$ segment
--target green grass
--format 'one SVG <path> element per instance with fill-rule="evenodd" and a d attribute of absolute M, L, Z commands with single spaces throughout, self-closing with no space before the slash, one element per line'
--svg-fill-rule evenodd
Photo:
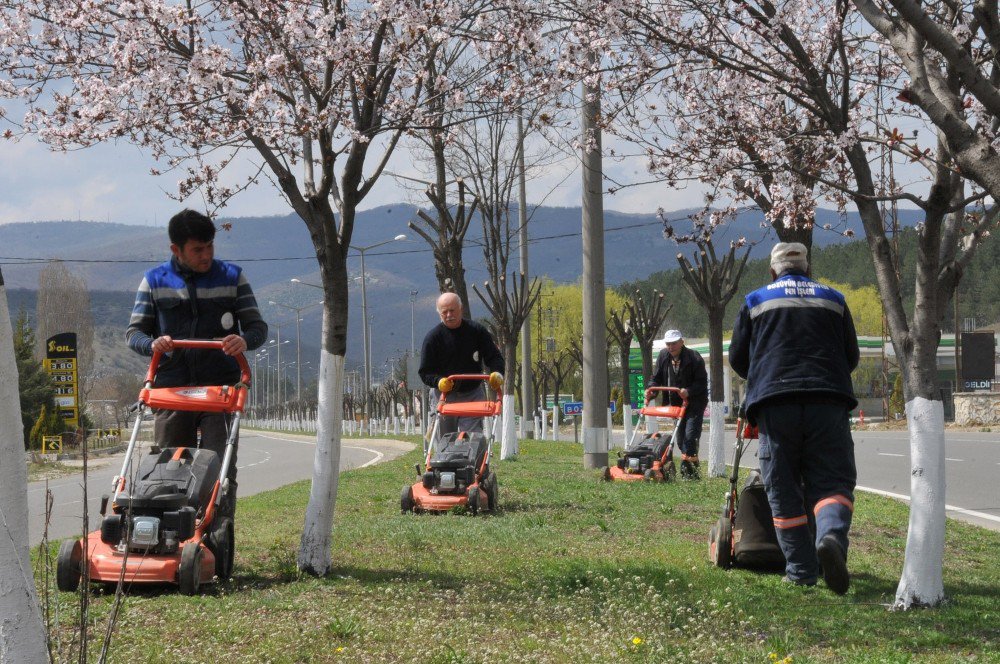
<path fill-rule="evenodd" d="M 309 482 L 241 500 L 237 518 L 238 549 L 234 579 L 193 598 L 162 590 L 135 590 L 125 602 L 110 662 L 426 662 L 437 663 L 542 662 L 769 662 L 781 660 L 799 662 L 1000 662 L 1000 564 L 1000 534 L 949 520 L 944 579 L 950 602 L 935 610 L 889 611 L 902 565 L 907 513 L 905 505 L 861 493 L 857 501 L 850 562 L 853 583 L 847 596 L 780 583 L 779 576 L 715 568 L 707 561 L 707 531 L 719 513 L 727 481 L 718 479 L 667 484 L 599 483 L 596 472 L 582 469 L 582 448 L 570 443 L 524 441 L 518 460 L 497 463 L 501 510 L 496 516 L 399 514 L 401 486 L 413 481 L 417 451 L 391 462 L 341 475 L 334 534 L 332 571 L 323 579 L 298 576 L 295 563 Z M 107 612 L 111 595 L 97 595 L 91 607 L 99 626 Z M 74 609 L 75 596 L 59 595 L 64 624 Z"/>

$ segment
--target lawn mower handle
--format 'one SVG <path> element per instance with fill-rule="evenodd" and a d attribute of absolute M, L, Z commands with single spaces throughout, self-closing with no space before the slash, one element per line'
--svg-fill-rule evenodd
<path fill-rule="evenodd" d="M 490 374 L 456 374 L 447 376 L 448 379 L 453 381 L 458 380 L 479 380 L 486 381 L 490 378 Z"/>
<path fill-rule="evenodd" d="M 222 340 L 214 340 L 185 339 L 187 340 L 173 340 L 174 348 L 209 349 L 222 350 Z M 148 385 L 152 385 L 157 371 L 160 360 L 164 353 L 161 351 L 155 351 L 146 374 L 145 381 Z M 234 357 L 238 363 L 241 373 L 240 381 L 245 384 L 249 384 L 251 378 L 249 366 L 243 352 Z"/>
<path fill-rule="evenodd" d="M 655 396 L 655 392 L 673 392 L 679 394 L 680 396 L 681 388 L 673 387 L 650 387 L 645 390 L 644 396 L 645 398 L 645 405 L 648 405 Z M 688 402 L 688 398 L 682 396 L 682 406 L 686 409 Z"/>

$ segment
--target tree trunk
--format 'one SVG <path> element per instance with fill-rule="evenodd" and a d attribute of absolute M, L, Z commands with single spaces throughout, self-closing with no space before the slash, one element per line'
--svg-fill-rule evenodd
<path fill-rule="evenodd" d="M 324 576 L 329 569 L 331 562 L 331 536 L 338 484 L 341 449 L 341 439 L 343 387 L 345 355 L 334 355 L 324 348 L 321 352 L 318 397 L 317 430 L 317 442 L 312 483 L 299 550 L 298 566 L 301 571 L 317 576 Z M 325 340 L 331 325 L 329 312 L 324 310 L 323 335 Z"/>
<path fill-rule="evenodd" d="M 726 397 L 724 393 L 723 320 L 725 310 L 724 306 L 712 306 L 708 308 L 710 365 L 710 421 L 708 455 L 708 474 L 712 477 L 722 477 L 726 476 L 725 459 L 724 417 Z"/>
<path fill-rule="evenodd" d="M 910 517 L 903 571 L 897 590 L 894 607 L 935 606 L 943 599 L 943 548 L 945 535 L 944 448 L 943 405 L 935 390 L 936 355 L 941 319 L 957 281 L 945 285 L 939 282 L 942 220 L 952 197 L 959 199 L 961 190 L 944 195 L 949 190 L 941 177 L 925 207 L 925 221 L 918 233 L 918 242 L 914 313 L 912 325 L 907 319 L 902 300 L 899 281 L 894 270 L 892 248 L 885 234 L 881 216 L 875 203 L 860 197 L 855 198 L 873 258 L 876 276 L 892 340 L 903 378 L 911 446 L 911 494 Z M 858 147 L 848 153 L 862 193 L 874 193 L 867 161 L 862 149 Z"/>
<path fill-rule="evenodd" d="M 28 542 L 27 473 L 24 458 L 24 442 L 19 408 L 18 377 L 13 342 L 13 334 L 3 277 L 0 271 L 0 617 L 0 663 L 31 662 L 48 662 L 48 655 L 44 623 L 36 594 Z"/>
<path fill-rule="evenodd" d="M 923 606 L 935 606 L 944 599 L 943 579 L 942 574 L 945 539 L 945 481 L 944 414 L 942 401 L 916 397 L 905 404 L 910 440 L 911 462 L 910 510 L 903 570 L 896 592 L 894 607 L 904 609 Z"/>
<path fill-rule="evenodd" d="M 506 460 L 515 457 L 518 451 L 518 444 L 516 430 L 514 423 L 516 412 L 513 380 L 505 380 L 503 388 L 503 407 L 501 427 L 501 460 Z M 503 346 L 503 351 L 505 366 L 508 376 L 512 376 L 516 362 L 516 344 L 507 342 Z"/>
<path fill-rule="evenodd" d="M 516 414 L 515 401 L 514 395 L 505 394 L 503 397 L 503 411 L 501 423 L 501 452 L 500 456 L 501 460 L 505 460 L 513 458 L 517 455 L 518 449 L 518 444 L 516 428 L 514 425 L 514 419 Z"/>
<path fill-rule="evenodd" d="M 642 364 L 643 378 L 643 383 L 648 389 L 653 370 L 652 343 L 645 343 L 640 340 L 640 352 Z M 637 395 L 640 407 L 644 406 L 644 395 Z"/>

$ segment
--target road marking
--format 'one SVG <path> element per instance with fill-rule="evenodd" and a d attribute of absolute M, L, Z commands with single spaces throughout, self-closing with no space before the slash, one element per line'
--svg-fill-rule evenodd
<path fill-rule="evenodd" d="M 360 468 L 364 468 L 374 464 L 380 461 L 384 457 L 384 453 L 372 449 L 355 446 L 346 446 L 352 449 L 366 450 L 365 451 L 371 452 L 377 455 L 374 459 L 360 466 Z"/>
<path fill-rule="evenodd" d="M 265 463 L 269 462 L 271 460 L 271 456 L 270 452 L 264 451 L 262 452 L 266 457 L 256 462 L 244 465 L 237 465 L 237 470 L 248 468 Z"/>
<path fill-rule="evenodd" d="M 375 458 L 358 467 L 359 468 L 364 468 L 379 462 L 385 457 L 384 453 L 368 448 L 359 446 L 347 445 L 342 445 L 343 448 L 360 450 L 369 452 L 375 455 Z M 287 438 L 272 436 L 256 433 L 256 435 L 262 438 L 287 442 L 291 442 L 315 446 L 316 441 L 305 441 Z"/>
<path fill-rule="evenodd" d="M 905 455 L 904 454 L 890 453 L 885 453 L 879 452 L 878 454 L 881 456 L 900 457 L 904 457 Z"/>
<path fill-rule="evenodd" d="M 286 442 L 291 442 L 299 444 L 316 446 L 315 440 L 301 440 L 267 435 L 260 433 L 254 432 L 254 436 L 262 438 Z"/>
<path fill-rule="evenodd" d="M 952 512 L 1000 523 L 1000 516 L 967 509 L 956 506 L 946 504 L 945 509 Z M 857 486 L 856 489 L 871 493 L 904 501 L 910 503 L 910 497 L 902 494 L 894 493 L 868 487 Z"/>

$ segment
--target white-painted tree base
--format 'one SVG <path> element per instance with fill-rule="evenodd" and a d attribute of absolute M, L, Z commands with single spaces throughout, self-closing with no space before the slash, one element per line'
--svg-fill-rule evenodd
<path fill-rule="evenodd" d="M 501 440 L 501 452 L 500 456 L 501 460 L 513 458 L 517 455 L 518 449 L 518 442 L 515 424 L 515 397 L 512 395 L 504 395 L 502 399 Z"/>
<path fill-rule="evenodd" d="M 35 588 L 28 541 L 27 472 L 24 460 L 24 443 L 20 409 L 17 368 L 6 291 L 0 273 L 0 662 L 49 662 L 44 625 Z"/>
<path fill-rule="evenodd" d="M 623 406 L 623 426 L 624 424 L 623 448 L 627 448 L 633 434 L 632 409 L 630 405 L 627 404 Z"/>
<path fill-rule="evenodd" d="M 893 608 L 905 610 L 916 607 L 936 606 L 944 599 L 943 578 L 943 563 L 946 519 L 944 414 L 942 402 L 916 397 L 905 406 L 910 437 L 911 462 L 910 513 L 903 569 Z"/>
<path fill-rule="evenodd" d="M 710 418 L 708 456 L 708 473 L 710 477 L 724 477 L 726 473 L 725 452 L 725 405 L 721 402 L 709 402 Z"/>
<path fill-rule="evenodd" d="M 340 427 L 343 404 L 344 357 L 321 350 L 318 391 L 317 440 L 311 490 L 306 512 L 298 559 L 298 567 L 301 571 L 317 576 L 324 576 L 329 569 L 331 561 L 331 541 L 334 512 L 338 485 L 341 450 L 341 432 Z"/>

